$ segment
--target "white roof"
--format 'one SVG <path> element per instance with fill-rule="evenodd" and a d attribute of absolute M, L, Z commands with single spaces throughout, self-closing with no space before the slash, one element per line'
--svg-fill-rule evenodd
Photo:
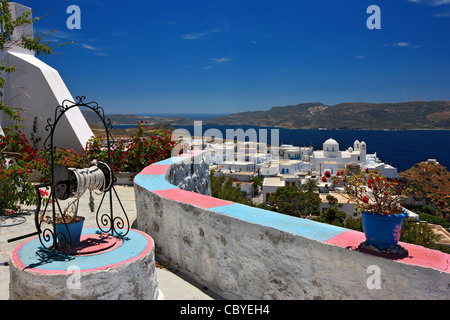
<path fill-rule="evenodd" d="M 279 187 L 281 187 L 285 185 L 285 182 L 280 178 L 282 177 L 265 177 L 264 180 L 263 185 L 281 186 Z"/>
<path fill-rule="evenodd" d="M 331 138 L 327 140 L 323 143 L 326 144 L 331 144 L 335 145 L 339 143 L 335 140 Z"/>

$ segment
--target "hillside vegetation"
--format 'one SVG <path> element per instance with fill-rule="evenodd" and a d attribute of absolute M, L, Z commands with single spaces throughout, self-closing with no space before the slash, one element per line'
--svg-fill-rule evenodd
<path fill-rule="evenodd" d="M 448 221 L 450 221 L 450 172 L 443 166 L 438 163 L 429 161 L 415 164 L 414 166 L 406 171 L 400 173 L 400 182 L 409 185 L 413 190 L 412 197 L 419 203 L 423 203 L 432 207 L 435 207 L 442 217 Z"/>
<path fill-rule="evenodd" d="M 415 101 L 413 102 L 391 103 L 343 103 L 331 106 L 316 102 L 279 107 L 274 107 L 266 111 L 257 111 L 245 112 L 204 120 L 203 123 L 225 125 L 244 125 L 274 127 L 313 129 L 323 128 L 328 129 L 355 129 L 378 130 L 433 129 L 450 129 L 450 101 Z"/>

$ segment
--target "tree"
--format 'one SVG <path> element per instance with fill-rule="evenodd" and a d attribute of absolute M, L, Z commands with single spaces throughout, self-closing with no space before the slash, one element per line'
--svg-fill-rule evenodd
<path fill-rule="evenodd" d="M 318 185 L 317 181 L 312 179 L 308 179 L 308 181 L 300 187 L 304 191 L 315 192 L 320 190 Z"/>
<path fill-rule="evenodd" d="M 33 186 L 27 180 L 27 175 L 30 171 L 29 162 L 37 155 L 22 132 L 23 127 L 19 109 L 6 104 L 3 100 L 3 89 L 6 84 L 4 76 L 5 73 L 11 73 L 15 71 L 15 66 L 6 66 L 2 59 L 0 66 L 0 112 L 6 115 L 12 125 L 5 128 L 3 134 L 0 138 L 0 214 L 15 214 L 18 209 L 20 204 L 30 204 L 34 202 L 36 196 Z M 19 38 L 15 38 L 14 31 L 38 21 L 40 18 L 31 18 L 31 11 L 27 11 L 18 17 L 14 18 L 11 13 L 9 1 L 5 0 L 1 0 L 0 5 L 0 26 L 1 30 L 0 39 L 0 48 L 2 52 L 2 58 L 6 56 L 5 52 L 13 47 L 19 47 L 33 51 L 38 55 L 48 55 L 54 50 L 50 47 L 48 42 L 43 43 L 43 38 L 49 34 L 36 33 L 34 36 L 29 34 L 22 34 Z"/>
<path fill-rule="evenodd" d="M 308 191 L 305 192 L 301 190 L 294 186 L 287 186 L 278 188 L 276 192 L 269 198 L 269 202 L 276 207 L 278 212 L 298 217 L 303 217 L 309 215 L 317 215 L 320 210 L 321 199 L 318 195 L 312 192 Z"/>
<path fill-rule="evenodd" d="M 316 221 L 322 222 L 338 226 L 344 226 L 344 222 L 346 218 L 346 213 L 342 211 L 341 211 L 335 207 L 328 207 L 328 208 L 324 210 L 321 214 L 319 218 L 316 219 Z"/>
<path fill-rule="evenodd" d="M 224 175 L 216 177 L 212 169 L 210 173 L 211 189 L 211 193 L 212 197 L 230 201 L 247 205 L 252 206 L 253 204 L 244 194 L 241 190 L 238 183 L 238 185 L 233 187 L 233 180 L 231 177 L 227 178 Z"/>
<path fill-rule="evenodd" d="M 331 195 L 327 195 L 326 198 L 327 202 L 328 200 L 329 208 L 338 206 L 341 207 L 342 207 L 342 204 L 339 204 L 337 199 L 333 196 Z"/>
<path fill-rule="evenodd" d="M 259 188 L 262 186 L 262 181 L 260 177 L 258 176 L 253 176 L 251 180 L 252 183 L 253 181 L 254 195 L 257 195 L 258 193 Z"/>

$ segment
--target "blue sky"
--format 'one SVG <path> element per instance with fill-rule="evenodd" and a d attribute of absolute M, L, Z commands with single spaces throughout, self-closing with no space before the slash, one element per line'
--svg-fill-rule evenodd
<path fill-rule="evenodd" d="M 327 104 L 337 104 L 343 102 L 396 102 L 418 100 L 450 100 L 450 0 L 318 0 L 314 1 L 286 0 L 239 0 L 217 1 L 191 0 L 187 1 L 157 0 L 106 1 L 64 0 L 50 1 L 17 1 L 32 8 L 35 16 L 45 16 L 34 26 L 37 31 L 57 30 L 48 40 L 65 42 L 74 40 L 73 44 L 57 49 L 58 54 L 39 58 L 58 70 L 73 96 L 83 95 L 104 107 L 106 113 L 145 113 L 149 114 L 174 113 L 230 113 L 254 110 L 266 110 L 272 107 L 317 101 Z M 369 30 L 365 23 L 370 16 L 366 11 L 370 5 L 378 5 L 381 11 L 381 29 Z M 66 12 L 69 5 L 78 5 L 81 11 L 81 29 L 68 29 L 66 23 L 70 15 Z"/>

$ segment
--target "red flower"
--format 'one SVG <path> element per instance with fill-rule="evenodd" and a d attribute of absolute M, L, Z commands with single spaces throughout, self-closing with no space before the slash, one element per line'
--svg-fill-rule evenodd
<path fill-rule="evenodd" d="M 330 172 L 328 171 L 325 172 L 325 177 L 330 178 L 331 176 Z"/>
<path fill-rule="evenodd" d="M 367 168 L 365 169 L 366 173 L 369 173 L 369 169 Z"/>
<path fill-rule="evenodd" d="M 369 200 L 365 195 L 362 200 L 363 200 L 364 203 L 368 203 L 369 201 Z"/>
<path fill-rule="evenodd" d="M 326 182 L 327 180 L 327 179 L 324 175 L 322 178 L 322 182 Z"/>

